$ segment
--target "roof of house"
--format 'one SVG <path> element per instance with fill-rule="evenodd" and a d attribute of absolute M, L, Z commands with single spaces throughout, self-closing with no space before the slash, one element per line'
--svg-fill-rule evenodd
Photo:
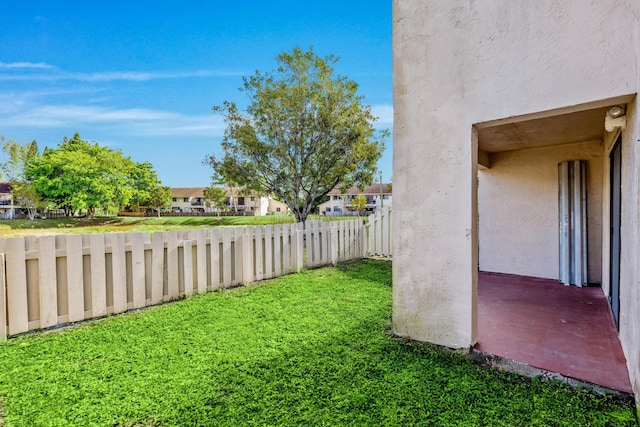
<path fill-rule="evenodd" d="M 8 182 L 0 182 L 0 194 L 10 194 L 11 192 L 11 184 Z"/>
<path fill-rule="evenodd" d="M 204 197 L 204 191 L 205 187 L 190 187 L 188 188 L 171 188 L 172 197 L 181 198 L 189 197 L 202 198 Z M 233 190 L 229 187 L 225 187 L 226 196 L 229 197 L 233 195 L 233 197 L 259 197 L 258 193 L 254 192 L 243 192 L 241 188 L 234 187 Z"/>
<path fill-rule="evenodd" d="M 189 187 L 187 188 L 171 188 L 172 197 L 182 197 L 180 198 L 189 197 L 200 197 L 200 198 L 204 197 L 203 193 L 204 187 Z"/>
<path fill-rule="evenodd" d="M 382 186 L 382 194 L 391 194 L 392 189 L 390 184 L 382 183 L 384 184 L 376 184 L 366 187 L 362 192 L 357 186 L 353 186 L 345 193 L 348 195 L 356 195 L 360 194 L 367 195 L 375 195 L 380 194 L 380 190 Z M 338 188 L 333 188 L 327 195 L 339 195 L 346 194 L 341 192 Z"/>

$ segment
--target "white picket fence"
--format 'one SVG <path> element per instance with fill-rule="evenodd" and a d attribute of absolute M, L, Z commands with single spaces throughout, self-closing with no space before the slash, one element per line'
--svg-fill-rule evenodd
<path fill-rule="evenodd" d="M 391 257 L 392 253 L 391 248 L 391 240 L 392 236 L 391 231 L 391 222 L 392 210 L 389 208 L 383 208 L 369 216 L 367 226 L 367 255 L 372 256 Z"/>
<path fill-rule="evenodd" d="M 299 271 L 303 268 L 316 267 L 371 255 L 390 256 L 390 211 L 382 211 L 370 217 L 367 226 L 359 219 L 335 222 L 307 221 L 305 230 L 298 224 L 234 227 L 147 233 L 120 233 L 21 237 L 0 239 L 0 267 L 5 274 L 0 274 L 0 341 L 9 336 L 33 330 L 119 313 L 176 299 L 182 296 L 241 285 Z"/>

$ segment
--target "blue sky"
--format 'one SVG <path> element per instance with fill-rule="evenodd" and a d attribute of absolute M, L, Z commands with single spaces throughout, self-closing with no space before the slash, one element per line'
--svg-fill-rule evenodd
<path fill-rule="evenodd" d="M 165 185 L 176 187 L 207 186 L 210 182 L 211 169 L 201 164 L 206 155 L 219 152 L 219 145 L 224 129 L 221 117 L 212 112 L 211 107 L 227 100 L 246 106 L 246 98 L 239 90 L 243 76 L 275 68 L 275 55 L 298 46 L 305 49 L 312 45 L 319 55 L 335 54 L 341 58 L 336 67 L 337 74 L 348 76 L 360 85 L 360 93 L 379 119 L 375 127 L 391 129 L 392 125 L 391 4 L 390 0 L 254 1 L 70 1 L 31 0 L 24 2 L 5 2 L 0 19 L 0 135 L 23 142 L 37 140 L 40 147 L 55 146 L 66 136 L 79 132 L 82 138 L 118 149 L 138 162 L 151 161 Z M 391 139 L 379 164 L 385 182 L 391 179 L 391 143 Z"/>

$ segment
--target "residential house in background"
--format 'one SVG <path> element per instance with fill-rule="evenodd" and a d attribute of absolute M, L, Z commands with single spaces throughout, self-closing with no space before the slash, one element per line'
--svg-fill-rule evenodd
<path fill-rule="evenodd" d="M 393 156 L 396 205 L 393 214 L 393 327 L 395 334 L 454 348 L 467 348 L 478 343 L 478 271 L 552 280 L 561 285 L 596 286 L 610 304 L 610 323 L 617 332 L 636 399 L 640 404 L 640 110 L 637 95 L 640 88 L 640 1 L 621 0 L 542 2 L 535 0 L 496 2 L 397 0 L 393 2 L 394 151 Z M 549 343 L 542 341 L 540 351 L 546 354 Z"/>
<path fill-rule="evenodd" d="M 391 184 L 386 184 L 375 184 L 367 187 L 362 191 L 356 186 L 351 187 L 346 193 L 342 193 L 338 188 L 335 188 L 328 193 L 329 200 L 319 205 L 319 211 L 321 215 L 328 216 L 340 216 L 357 215 L 358 213 L 352 204 L 353 198 L 358 195 L 362 195 L 366 197 L 367 201 L 366 206 L 366 212 L 371 213 L 383 207 L 391 207 L 392 203 L 392 188 Z"/>
<path fill-rule="evenodd" d="M 204 197 L 203 190 L 205 189 L 201 187 L 190 187 L 188 188 L 171 188 L 172 201 L 171 206 L 171 210 L 174 212 L 188 213 L 197 212 L 206 212 L 210 210 L 205 210 Z"/>
<path fill-rule="evenodd" d="M 11 188 L 10 183 L 6 182 L 0 182 L 0 219 L 9 219 L 13 218 L 15 210 Z"/>
<path fill-rule="evenodd" d="M 273 214 L 284 214 L 288 212 L 288 208 L 285 203 L 280 202 L 269 196 L 261 195 L 255 192 L 246 192 L 238 188 L 233 188 L 226 187 L 226 192 L 227 198 L 226 203 L 228 211 L 253 213 L 252 214 L 258 216 Z M 204 195 L 204 187 L 196 187 L 192 188 L 171 188 L 172 198 L 171 210 L 175 212 L 188 213 L 198 213 L 196 212 L 208 213 L 215 212 L 215 208 L 206 206 Z"/>

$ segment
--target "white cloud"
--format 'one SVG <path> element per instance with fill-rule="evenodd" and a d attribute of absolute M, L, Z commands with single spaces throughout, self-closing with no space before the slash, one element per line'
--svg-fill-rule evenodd
<path fill-rule="evenodd" d="M 0 74 L 0 81 L 61 81 L 66 80 L 86 82 L 138 81 L 147 81 L 161 79 L 175 79 L 201 77 L 216 77 L 239 76 L 246 74 L 246 72 L 242 71 L 208 70 L 197 70 L 193 71 L 146 72 L 134 71 L 99 72 L 89 73 L 65 72 L 56 72 L 20 74 Z M 54 69 L 54 67 L 44 64 L 40 67 L 35 66 L 39 64 L 34 64 L 30 67 L 19 67 L 10 65 L 23 64 L 29 64 L 31 63 L 16 63 L 10 64 L 0 63 L 0 70 L 4 70 L 22 68 L 39 68 L 43 69 L 47 68 Z"/>
<path fill-rule="evenodd" d="M 393 104 L 378 104 L 371 106 L 372 114 L 379 119 L 375 122 L 376 127 L 380 127 L 383 128 L 388 127 L 392 127 L 393 123 Z"/>
<path fill-rule="evenodd" d="M 138 136 L 186 136 L 211 137 L 221 136 L 224 131 L 224 124 L 222 118 L 213 114 L 209 115 L 188 115 L 166 111 L 137 108 L 119 109 L 95 106 L 75 105 L 39 105 L 33 106 L 15 105 L 20 111 L 0 111 L 0 128 L 23 128 L 38 129 L 49 128 L 74 129 L 80 126 L 98 127 L 114 134 Z"/>
<path fill-rule="evenodd" d="M 0 70 L 4 70 L 11 69 L 11 70 L 18 69 L 54 69 L 55 67 L 51 65 L 41 62 L 36 63 L 30 62 L 14 62 L 10 63 L 0 62 Z"/>

